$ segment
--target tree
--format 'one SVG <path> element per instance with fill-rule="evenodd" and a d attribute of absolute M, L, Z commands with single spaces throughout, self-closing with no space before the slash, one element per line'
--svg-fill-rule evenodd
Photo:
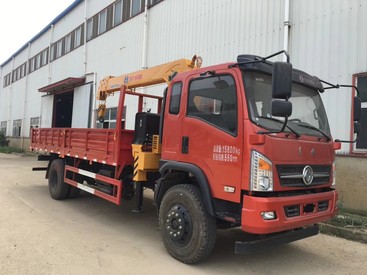
<path fill-rule="evenodd" d="M 3 132 L 0 132 L 0 147 L 7 147 L 9 143 L 9 140 L 7 140 Z"/>

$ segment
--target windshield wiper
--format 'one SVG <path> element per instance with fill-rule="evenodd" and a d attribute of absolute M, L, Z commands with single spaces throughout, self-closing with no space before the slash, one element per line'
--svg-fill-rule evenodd
<path fill-rule="evenodd" d="M 298 126 L 309 129 L 316 131 L 323 135 L 327 140 L 328 141 L 332 140 L 331 139 L 328 135 L 318 128 L 314 126 L 312 126 L 312 125 L 305 122 L 300 122 L 296 124 Z"/>
<path fill-rule="evenodd" d="M 256 116 L 256 118 L 268 119 L 269 120 L 281 123 L 282 124 L 284 124 L 284 121 L 281 121 L 281 120 L 270 117 L 264 116 Z M 291 126 L 286 125 L 285 127 L 289 129 L 297 138 L 300 137 L 300 134 L 290 127 Z M 262 134 L 269 133 L 271 132 L 267 132 L 259 131 L 258 133 Z"/>

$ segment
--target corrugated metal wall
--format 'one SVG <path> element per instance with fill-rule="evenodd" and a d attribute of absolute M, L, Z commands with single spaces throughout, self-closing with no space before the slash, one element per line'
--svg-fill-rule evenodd
<path fill-rule="evenodd" d="M 343 84 L 352 84 L 352 78 L 353 74 L 367 71 L 367 0 L 292 0 L 291 3 L 291 16 L 290 21 L 291 25 L 290 48 L 291 60 L 294 66 L 313 74 L 329 82 Z M 329 90 L 323 94 L 324 103 L 328 114 L 329 120 L 334 138 L 349 139 L 350 130 L 351 88 L 343 88 L 339 90 Z M 342 152 L 347 154 L 349 146 L 344 143 Z"/>
<path fill-rule="evenodd" d="M 266 55 L 283 48 L 283 17 L 284 9 L 282 0 L 262 0 L 258 1 L 250 0 L 215 0 L 205 1 L 187 0 L 183 1 L 173 0 L 167 0 L 150 10 L 149 17 L 149 38 L 148 65 L 150 66 L 161 62 L 183 57 L 189 57 L 194 54 L 201 54 L 204 58 L 204 65 L 208 65 L 236 60 L 237 55 L 243 53 L 252 53 L 260 55 Z"/>
<path fill-rule="evenodd" d="M 283 49 L 284 19 L 285 0 L 165 0 L 149 9 L 147 63 L 148 67 L 179 58 L 191 58 L 194 53 L 204 57 L 204 66 L 230 61 L 235 61 L 238 54 L 248 53 L 264 56 Z M 351 84 L 353 74 L 367 71 L 367 0 L 290 0 L 290 33 L 289 50 L 294 67 L 304 70 L 329 82 Z M 72 76 L 83 76 L 87 72 L 96 72 L 97 82 L 107 75 L 117 75 L 140 69 L 142 65 L 144 15 L 140 14 L 117 27 L 90 41 L 84 46 L 66 55 L 6 88 L 0 87 L 1 98 L 0 107 L 0 121 L 6 120 L 10 122 L 21 117 L 27 122 L 31 116 L 38 116 L 50 109 L 51 100 L 42 100 L 37 89 L 48 84 L 50 76 L 51 83 Z M 351 89 L 343 89 L 338 91 L 329 91 L 323 95 L 334 138 L 349 139 L 350 125 Z M 84 3 L 73 10 L 54 26 L 53 42 L 65 35 L 84 21 L 85 11 L 89 18 L 113 2 L 113 0 L 87 0 L 87 12 Z M 46 33 L 31 44 L 30 56 L 50 45 L 50 33 Z M 15 63 L 10 62 L 1 69 L 1 79 L 17 65 L 26 61 L 28 48 L 25 52 L 15 57 Z M 16 107 L 15 100 L 24 94 L 28 97 L 22 101 L 21 108 Z M 117 106 L 117 97 L 108 101 L 108 107 Z M 26 81 L 27 93 L 17 91 L 23 88 Z M 344 146 L 342 152 L 348 152 L 348 146 Z M 13 93 L 11 99 L 9 93 Z"/>

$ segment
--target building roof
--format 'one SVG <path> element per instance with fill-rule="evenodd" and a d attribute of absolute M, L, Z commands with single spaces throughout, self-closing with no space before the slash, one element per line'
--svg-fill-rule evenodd
<path fill-rule="evenodd" d="M 74 77 L 69 77 L 54 83 L 48 85 L 38 89 L 39 93 L 40 92 L 51 94 L 60 93 L 67 91 L 69 91 L 75 87 L 82 86 L 85 82 L 85 77 L 78 78 Z"/>
<path fill-rule="evenodd" d="M 36 40 L 50 29 L 52 25 L 54 25 L 63 18 L 77 6 L 85 0 L 75 0 L 73 3 L 60 14 L 54 19 L 43 29 L 36 35 L 31 39 L 17 51 L 11 56 L 3 63 L 0 66 L 1 68 L 12 60 L 12 58 L 16 56 L 26 48 L 27 48 L 29 44 Z"/>

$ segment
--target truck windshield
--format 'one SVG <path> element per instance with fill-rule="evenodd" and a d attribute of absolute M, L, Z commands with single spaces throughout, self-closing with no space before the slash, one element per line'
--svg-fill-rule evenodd
<path fill-rule="evenodd" d="M 289 118 L 285 131 L 290 132 L 290 128 L 301 135 L 308 135 L 320 137 L 330 136 L 330 131 L 326 114 L 321 98 L 318 91 L 296 83 L 292 84 L 292 95 L 289 101 L 292 102 L 292 114 Z M 271 112 L 272 92 L 272 76 L 257 72 L 244 71 L 243 74 L 247 103 L 249 111 L 250 120 L 257 125 L 270 131 L 276 131 L 280 130 L 284 122 L 284 118 L 276 117 L 272 116 Z"/>

